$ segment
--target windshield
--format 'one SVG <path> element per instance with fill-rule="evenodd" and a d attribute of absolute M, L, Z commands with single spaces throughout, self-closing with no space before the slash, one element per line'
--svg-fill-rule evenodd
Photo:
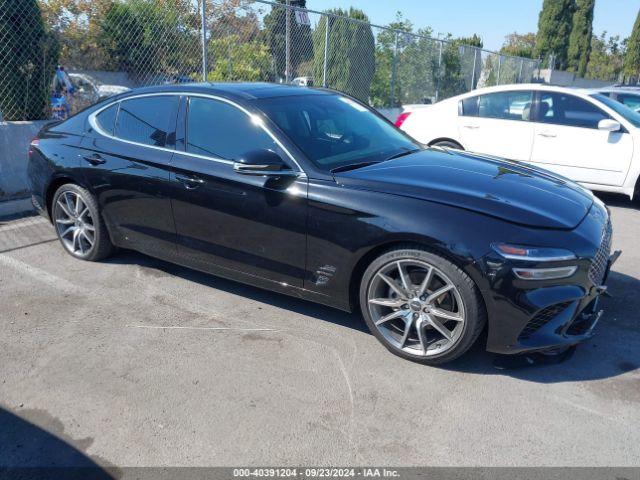
<path fill-rule="evenodd" d="M 410 138 L 360 104 L 346 97 L 339 95 L 308 95 L 268 98 L 257 101 L 257 105 L 296 145 L 312 161 L 320 168 L 327 171 L 363 162 L 370 163 L 379 162 L 401 153 L 419 148 Z"/>
<path fill-rule="evenodd" d="M 640 129 L 640 114 L 632 110 L 626 106 L 604 95 L 600 94 L 593 94 L 592 97 L 598 100 L 610 108 L 623 117 L 635 127 Z"/>

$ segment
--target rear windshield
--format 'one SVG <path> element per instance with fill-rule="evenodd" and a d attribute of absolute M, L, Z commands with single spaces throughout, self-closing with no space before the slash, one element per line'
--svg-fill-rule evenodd
<path fill-rule="evenodd" d="M 343 166 L 365 161 L 377 162 L 404 151 L 412 150 L 418 147 L 409 137 L 371 111 L 370 109 L 347 97 L 337 94 L 333 95 L 303 95 L 292 97 L 265 98 L 257 101 L 258 106 L 290 139 L 304 154 L 320 168 L 328 171 Z"/>

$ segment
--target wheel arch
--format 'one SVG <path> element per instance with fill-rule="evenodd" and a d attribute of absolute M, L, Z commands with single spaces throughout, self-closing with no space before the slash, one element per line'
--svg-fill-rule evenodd
<path fill-rule="evenodd" d="M 441 142 L 450 142 L 455 144 L 459 146 L 461 150 L 465 150 L 464 146 L 458 141 L 452 138 L 446 137 L 440 137 L 431 141 L 426 145 L 431 146 L 433 146 L 438 143 Z"/>
<path fill-rule="evenodd" d="M 56 192 L 62 185 L 69 184 L 74 184 L 84 188 L 88 188 L 76 178 L 71 175 L 66 174 L 62 174 L 57 176 L 53 178 L 47 186 L 45 190 L 45 203 L 46 211 L 50 221 L 52 221 L 52 208 L 53 198 Z"/>
<path fill-rule="evenodd" d="M 478 289 L 481 293 L 480 297 L 485 301 L 480 287 L 477 283 L 475 274 L 471 272 L 467 265 L 450 252 L 427 239 L 415 238 L 388 239 L 370 248 L 361 255 L 351 272 L 349 284 L 349 303 L 352 311 L 356 311 L 359 307 L 359 289 L 361 281 L 365 271 L 373 260 L 385 252 L 393 249 L 408 248 L 416 248 L 429 251 L 446 259 L 469 275 Z"/>

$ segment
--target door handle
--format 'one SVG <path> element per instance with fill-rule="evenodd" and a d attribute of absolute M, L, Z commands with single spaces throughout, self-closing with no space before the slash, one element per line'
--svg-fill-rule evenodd
<path fill-rule="evenodd" d="M 556 134 L 549 132 L 542 132 L 538 134 L 539 136 L 547 138 L 556 138 L 557 136 Z"/>
<path fill-rule="evenodd" d="M 89 163 L 94 166 L 101 165 L 106 163 L 106 160 L 102 158 L 99 154 L 94 154 L 92 155 L 82 156 L 83 159 Z"/>
<path fill-rule="evenodd" d="M 474 125 L 465 125 L 462 127 L 469 129 L 478 129 L 481 127 Z"/>
<path fill-rule="evenodd" d="M 187 189 L 195 189 L 206 182 L 202 179 L 186 175 L 176 174 L 176 180 L 183 184 Z"/>

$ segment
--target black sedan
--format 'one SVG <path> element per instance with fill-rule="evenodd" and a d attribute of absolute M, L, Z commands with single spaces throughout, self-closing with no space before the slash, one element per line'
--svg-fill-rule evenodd
<path fill-rule="evenodd" d="M 393 354 L 427 364 L 447 362 L 466 352 L 487 326 L 487 350 L 500 353 L 557 352 L 589 338 L 600 316 L 598 304 L 610 264 L 611 225 L 607 208 L 585 189 L 565 179 L 519 163 L 441 148 L 423 148 L 363 103 L 333 91 L 280 85 L 239 83 L 163 86 L 127 92 L 94 106 L 61 123 L 46 126 L 30 146 L 29 173 L 34 205 L 51 220 L 65 249 L 76 258 L 92 261 L 104 260 L 117 247 L 131 249 L 189 267 L 346 310 L 360 309 L 371 331 Z"/>

